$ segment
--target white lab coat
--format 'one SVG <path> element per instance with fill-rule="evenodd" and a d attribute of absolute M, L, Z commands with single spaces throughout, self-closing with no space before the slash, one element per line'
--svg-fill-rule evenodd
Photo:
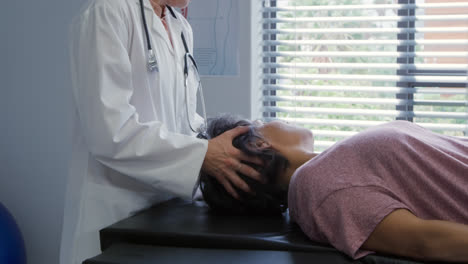
<path fill-rule="evenodd" d="M 138 0 L 93 0 L 87 4 L 71 27 L 71 66 L 74 102 L 74 146 L 66 195 L 60 259 L 60 264 L 77 264 L 100 253 L 99 240 L 99 230 L 154 204 L 178 196 L 190 199 L 197 184 L 198 176 L 207 148 L 207 141 L 195 138 L 187 122 L 183 77 L 183 57 L 185 52 L 180 36 L 183 31 L 191 52 L 193 45 L 192 30 L 185 18 L 176 12 L 175 19 L 167 9 L 166 18 L 172 37 L 174 48 L 162 23 L 153 10 L 149 0 L 144 0 L 144 9 L 152 42 L 160 72 L 148 72 L 147 67 L 147 49 Z M 201 124 L 202 118 L 195 113 L 197 85 L 193 71 L 189 75 L 189 107 L 192 124 Z"/>

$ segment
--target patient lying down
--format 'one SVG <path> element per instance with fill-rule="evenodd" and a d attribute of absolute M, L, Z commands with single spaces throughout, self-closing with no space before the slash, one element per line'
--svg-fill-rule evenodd
<path fill-rule="evenodd" d="M 439 260 L 461 262 L 468 262 L 468 140 L 436 134 L 410 122 L 398 121 L 376 126 L 338 143 L 318 155 L 314 153 L 314 139 L 312 133 L 308 130 L 277 121 L 263 124 L 258 124 L 228 116 L 211 120 L 208 131 L 209 136 L 214 137 L 236 126 L 250 126 L 249 132 L 234 139 L 233 145 L 249 155 L 258 157 L 263 160 L 264 166 L 256 167 L 268 181 L 265 185 L 246 177 L 242 177 L 256 194 L 252 195 L 238 190 L 242 198 L 238 200 L 234 199 L 211 177 L 202 174 L 200 183 L 205 201 L 215 210 L 233 213 L 258 214 L 281 214 L 289 206 L 290 216 L 313 241 L 330 244 L 354 259 L 359 258 L 374 252 L 403 256 L 423 260 Z"/>

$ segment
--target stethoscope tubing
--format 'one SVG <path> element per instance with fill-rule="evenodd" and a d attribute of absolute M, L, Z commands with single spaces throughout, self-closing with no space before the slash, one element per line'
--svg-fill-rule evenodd
<path fill-rule="evenodd" d="M 143 0 L 140 0 L 140 9 L 142 17 L 142 21 L 144 28 L 147 45 L 149 51 L 152 50 L 151 42 L 150 40 L 149 33 L 146 20 L 146 16 L 145 16 Z"/>

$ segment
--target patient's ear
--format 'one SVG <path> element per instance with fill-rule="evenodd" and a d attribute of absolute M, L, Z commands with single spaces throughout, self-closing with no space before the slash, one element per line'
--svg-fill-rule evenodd
<path fill-rule="evenodd" d="M 257 148 L 262 150 L 265 149 L 271 148 L 271 144 L 267 141 L 263 139 L 257 139 L 257 142 L 256 140 L 255 144 Z"/>

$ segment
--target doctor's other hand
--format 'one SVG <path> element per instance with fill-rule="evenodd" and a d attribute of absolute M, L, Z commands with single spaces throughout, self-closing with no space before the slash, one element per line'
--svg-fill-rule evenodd
<path fill-rule="evenodd" d="M 262 161 L 257 158 L 253 158 L 243 153 L 232 145 L 232 142 L 235 137 L 247 132 L 249 128 L 245 126 L 240 126 L 233 129 L 229 130 L 218 136 L 209 140 L 208 143 L 208 148 L 202 167 L 202 171 L 215 178 L 223 185 L 227 192 L 231 194 L 235 199 L 240 199 L 238 194 L 233 186 L 251 194 L 252 192 L 248 185 L 238 176 L 237 172 L 241 173 L 258 181 L 263 182 L 263 180 L 260 173 L 248 165 L 241 163 L 241 161 L 246 161 L 261 165 Z"/>

